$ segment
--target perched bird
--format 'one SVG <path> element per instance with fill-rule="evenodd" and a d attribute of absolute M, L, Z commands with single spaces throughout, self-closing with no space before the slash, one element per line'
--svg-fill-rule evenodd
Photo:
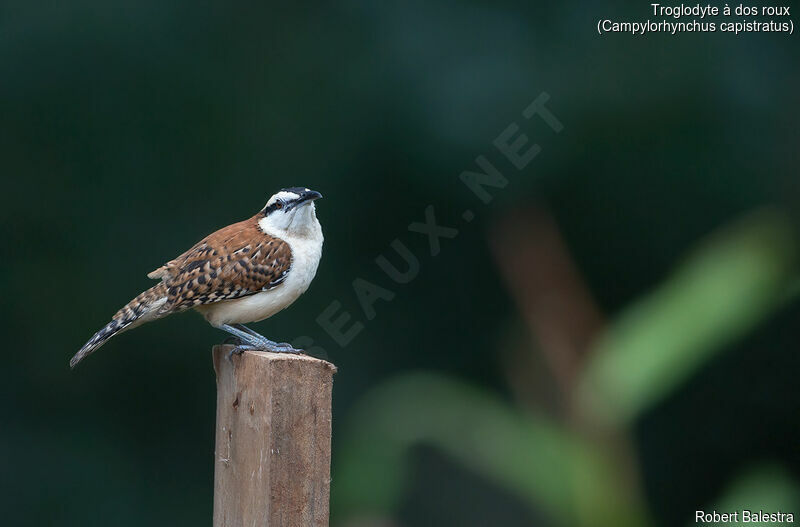
<path fill-rule="evenodd" d="M 316 273 L 322 250 L 323 238 L 321 227 L 316 215 L 314 200 L 322 197 L 321 193 L 302 187 L 284 188 L 271 197 L 263 209 L 251 218 L 225 227 L 209 235 L 181 255 L 148 274 L 148 278 L 161 279 L 160 283 L 141 293 L 116 313 L 111 321 L 91 338 L 70 361 L 71 368 L 100 347 L 114 335 L 168 315 L 193 308 L 200 312 L 211 325 L 235 336 L 240 343 L 233 351 L 239 353 L 249 349 L 296 353 L 301 351 L 286 343 L 276 343 L 242 325 L 263 320 L 286 308 L 307 290 Z"/>

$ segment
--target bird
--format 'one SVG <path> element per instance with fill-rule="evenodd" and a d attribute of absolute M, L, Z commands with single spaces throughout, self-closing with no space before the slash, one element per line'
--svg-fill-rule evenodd
<path fill-rule="evenodd" d="M 205 237 L 181 255 L 146 275 L 161 282 L 137 296 L 117 312 L 110 322 L 92 336 L 70 361 L 71 369 L 116 335 L 168 315 L 192 309 L 196 310 L 214 327 L 233 335 L 237 343 L 229 356 L 249 350 L 294 353 L 303 353 L 289 344 L 275 342 L 243 325 L 266 319 L 288 307 L 308 289 L 317 271 L 324 239 L 321 226 L 316 216 L 315 201 L 323 197 L 320 193 L 305 187 L 288 187 L 272 195 L 260 211 L 248 219 L 227 226 Z"/>

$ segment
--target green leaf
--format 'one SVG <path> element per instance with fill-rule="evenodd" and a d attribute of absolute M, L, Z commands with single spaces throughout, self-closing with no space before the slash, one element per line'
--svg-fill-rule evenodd
<path fill-rule="evenodd" d="M 408 374 L 384 384 L 366 396 L 355 413 L 350 430 L 342 439 L 334 465 L 333 505 L 335 513 L 341 518 L 355 515 L 390 514 L 396 506 L 407 483 L 406 456 L 410 447 L 419 443 L 434 445 L 458 462 L 484 476 L 565 525 L 620 526 L 645 525 L 644 515 L 622 487 L 619 477 L 610 461 L 592 446 L 546 419 L 517 412 L 495 396 L 467 384 L 430 373 Z"/>
<path fill-rule="evenodd" d="M 693 374 L 719 350 L 747 332 L 789 298 L 796 250 L 793 231 L 788 219 L 775 211 L 767 210 L 755 214 L 711 238 L 661 285 L 623 312 L 599 341 L 592 354 L 580 386 L 578 400 L 583 410 L 613 425 L 625 424 L 670 393 Z"/>
<path fill-rule="evenodd" d="M 793 522 L 762 522 L 744 521 L 743 511 L 747 510 L 751 513 L 757 513 L 761 511 L 768 514 L 781 512 L 794 514 L 799 510 L 800 502 L 800 489 L 797 484 L 783 468 L 776 466 L 762 466 L 752 469 L 739 477 L 726 491 L 721 499 L 711 506 L 701 509 L 706 513 L 737 513 L 736 520 L 723 524 L 730 527 L 741 526 L 753 527 L 760 526 L 789 525 L 798 519 L 793 518 Z M 693 526 L 697 525 L 694 517 L 686 524 Z"/>

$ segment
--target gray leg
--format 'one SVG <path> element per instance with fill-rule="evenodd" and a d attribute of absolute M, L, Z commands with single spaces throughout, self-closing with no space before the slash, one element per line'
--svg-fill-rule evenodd
<path fill-rule="evenodd" d="M 287 343 L 277 343 L 267 338 L 240 324 L 227 325 L 225 324 L 218 327 L 241 340 L 241 345 L 236 347 L 232 353 L 240 354 L 248 349 L 284 353 L 301 353 L 303 350 L 298 350 Z"/>
<path fill-rule="evenodd" d="M 288 343 L 277 343 L 267 338 L 242 324 L 231 324 L 230 326 L 236 329 L 238 329 L 247 333 L 266 345 L 289 352 L 298 353 L 303 351 L 294 348 Z"/>
<path fill-rule="evenodd" d="M 303 350 L 298 349 L 294 348 L 291 344 L 285 342 L 279 343 L 273 341 L 267 338 L 242 324 L 231 324 L 231 326 L 237 329 L 244 331 L 263 342 L 269 345 L 286 350 L 286 352 L 298 353 L 302 353 Z"/>
<path fill-rule="evenodd" d="M 251 329 L 242 324 L 231 324 L 230 327 L 246 333 L 261 342 L 277 344 Z"/>

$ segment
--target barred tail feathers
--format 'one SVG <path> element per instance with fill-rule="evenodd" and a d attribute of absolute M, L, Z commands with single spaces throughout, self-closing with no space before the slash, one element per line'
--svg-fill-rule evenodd
<path fill-rule="evenodd" d="M 111 321 L 98 331 L 70 360 L 70 368 L 74 368 L 82 360 L 98 349 L 108 340 L 115 335 L 144 323 L 166 315 L 159 310 L 167 300 L 167 287 L 161 283 L 138 295 L 115 314 Z"/>

